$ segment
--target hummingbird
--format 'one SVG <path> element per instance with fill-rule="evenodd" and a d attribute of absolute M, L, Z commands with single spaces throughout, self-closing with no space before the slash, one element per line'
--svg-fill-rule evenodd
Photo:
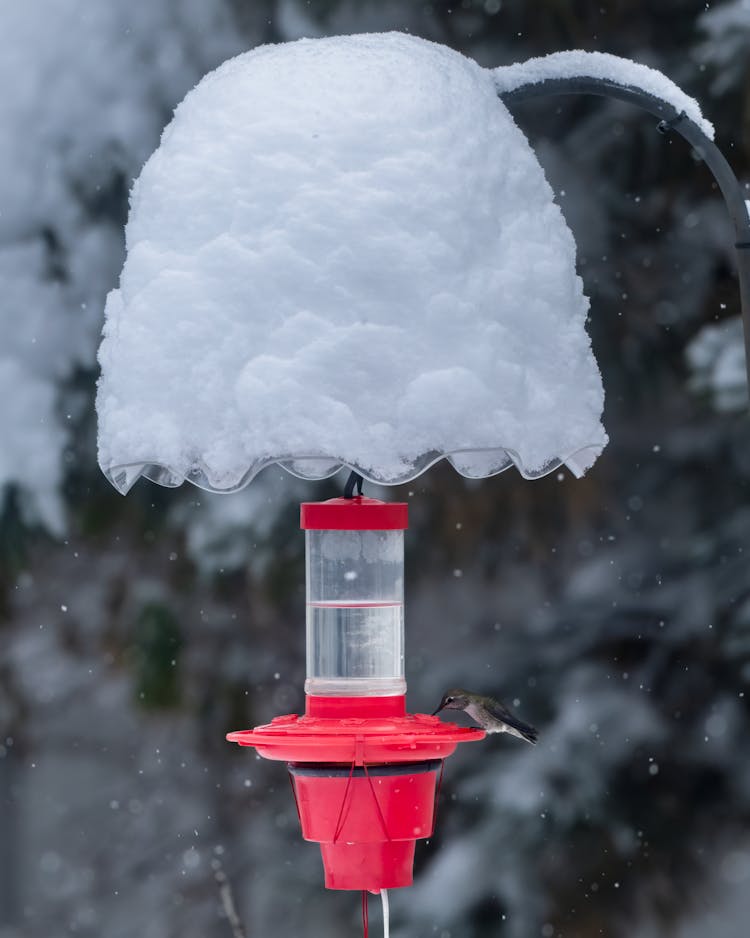
<path fill-rule="evenodd" d="M 431 715 L 435 715 L 444 709 L 463 710 L 489 734 L 506 732 L 536 745 L 538 737 L 537 729 L 516 718 L 506 706 L 491 697 L 472 693 L 463 689 L 456 688 L 448 691 L 444 694 L 439 706 Z"/>

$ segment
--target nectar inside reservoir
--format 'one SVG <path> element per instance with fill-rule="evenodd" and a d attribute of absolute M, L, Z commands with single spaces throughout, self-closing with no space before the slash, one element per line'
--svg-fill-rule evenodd
<path fill-rule="evenodd" d="M 406 506 L 389 505 L 385 508 L 373 499 L 358 497 L 303 505 L 302 525 L 306 533 L 306 599 L 307 663 L 306 694 L 316 696 L 379 696 L 402 695 L 406 692 L 404 669 L 404 530 L 406 526 Z M 359 528 L 363 524 L 371 525 L 368 529 Z"/>

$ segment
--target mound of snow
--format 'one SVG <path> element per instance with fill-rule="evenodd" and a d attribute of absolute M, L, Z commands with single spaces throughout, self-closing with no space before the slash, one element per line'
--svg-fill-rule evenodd
<path fill-rule="evenodd" d="M 579 475 L 604 447 L 601 380 L 585 329 L 588 304 L 575 271 L 575 244 L 535 156 L 497 95 L 492 73 L 448 48 L 396 33 L 309 40 L 258 48 L 226 62 L 186 96 L 133 189 L 121 286 L 108 296 L 98 399 L 100 465 L 123 493 L 142 474 L 169 486 L 188 480 L 214 490 L 235 490 L 273 461 L 304 477 L 322 478 L 346 463 L 374 482 L 406 481 L 445 456 L 466 476 L 488 476 L 513 464 L 531 478 L 565 463 Z"/>

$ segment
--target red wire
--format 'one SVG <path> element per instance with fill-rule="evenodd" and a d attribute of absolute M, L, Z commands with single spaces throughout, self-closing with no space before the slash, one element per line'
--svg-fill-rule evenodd
<path fill-rule="evenodd" d="M 362 908 L 363 930 L 363 938 L 368 938 L 369 931 L 368 922 L 368 899 L 367 890 L 362 889 Z"/>
<path fill-rule="evenodd" d="M 336 824 L 334 831 L 333 842 L 336 843 L 343 827 L 344 821 L 344 810 L 346 806 L 347 799 L 352 781 L 354 768 L 355 768 L 355 761 L 353 760 L 351 765 L 349 774 L 345 788 L 343 797 Z"/>
<path fill-rule="evenodd" d="M 302 823 L 298 800 L 295 786 L 293 777 L 290 771 L 288 775 L 292 790 L 296 809 L 299 821 L 301 826 Z"/>
<path fill-rule="evenodd" d="M 444 764 L 444 760 L 441 760 L 440 772 L 436 788 L 433 810 L 433 822 L 431 835 L 434 832 L 436 824 L 438 807 L 443 778 Z"/>
<path fill-rule="evenodd" d="M 387 825 L 380 805 L 377 796 L 372 779 L 371 778 L 368 771 L 367 764 L 363 762 L 364 773 L 368 781 L 382 827 L 384 833 L 388 842 L 392 841 L 391 840 Z"/>

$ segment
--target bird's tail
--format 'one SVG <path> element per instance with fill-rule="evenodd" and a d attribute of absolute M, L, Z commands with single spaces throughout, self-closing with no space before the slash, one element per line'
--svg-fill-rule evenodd
<path fill-rule="evenodd" d="M 523 739 L 532 744 L 536 744 L 538 739 L 538 733 L 535 728 L 514 717 L 506 717 L 504 721 L 508 727 L 508 730 L 511 734 Z"/>

